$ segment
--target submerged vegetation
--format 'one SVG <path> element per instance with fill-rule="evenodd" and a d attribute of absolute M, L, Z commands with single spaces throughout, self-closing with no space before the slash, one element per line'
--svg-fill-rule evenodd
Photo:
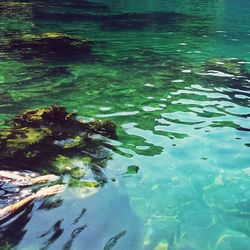
<path fill-rule="evenodd" d="M 70 181 L 70 185 L 79 185 L 92 187 L 96 187 L 106 183 L 106 177 L 102 174 L 102 169 L 105 165 L 105 156 L 101 159 L 102 163 L 101 166 L 92 166 L 91 169 L 97 182 L 93 182 L 85 180 L 80 183 L 75 181 L 82 178 L 86 174 L 87 168 L 72 164 L 72 159 L 84 150 L 90 149 L 92 144 L 92 153 L 99 148 L 102 142 L 101 137 L 94 143 L 90 142 L 94 139 L 94 135 L 98 134 L 103 137 L 116 138 L 115 124 L 110 121 L 89 121 L 91 122 L 80 121 L 76 119 L 76 114 L 72 113 L 68 113 L 64 107 L 58 107 L 55 106 L 51 107 L 27 111 L 21 114 L 16 116 L 9 122 L 10 128 L 0 131 L 0 148 L 1 152 L 0 161 L 0 166 L 17 169 L 19 168 L 30 169 L 30 166 L 35 166 L 35 171 L 41 172 L 44 170 L 38 168 L 45 165 L 48 171 L 58 174 L 69 173 L 73 179 Z M 82 161 L 83 163 L 85 158 L 81 155 Z M 48 165 L 52 165 L 49 170 Z M 91 159 L 86 162 L 90 163 Z"/>

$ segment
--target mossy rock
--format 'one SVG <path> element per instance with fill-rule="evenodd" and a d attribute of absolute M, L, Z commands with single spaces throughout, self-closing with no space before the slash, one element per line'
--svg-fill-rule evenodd
<path fill-rule="evenodd" d="M 18 115 L 14 116 L 11 122 L 15 128 L 26 127 L 33 127 L 48 126 L 52 124 L 57 124 L 66 123 L 69 121 L 75 121 L 75 114 L 73 113 L 69 113 L 65 110 L 67 109 L 63 107 L 52 106 L 54 107 L 49 107 L 38 109 L 25 111 L 25 112 Z"/>
<path fill-rule="evenodd" d="M 6 158 L 14 157 L 16 153 L 32 147 L 32 145 L 35 145 L 43 141 L 49 136 L 51 135 L 51 131 L 49 129 L 45 128 L 31 128 L 25 127 L 23 128 L 6 131 L 2 131 L 0 134 L 0 144 L 1 154 L 0 159 L 3 158 L 8 157 Z"/>
<path fill-rule="evenodd" d="M 112 121 L 106 120 L 108 121 L 100 121 L 98 120 L 90 122 L 78 121 L 75 113 L 68 113 L 64 107 L 57 106 L 48 107 L 34 110 L 27 111 L 21 114 L 16 116 L 12 119 L 11 123 L 14 128 L 31 127 L 37 128 L 40 127 L 45 127 L 50 128 L 54 135 L 60 133 L 60 134 L 65 133 L 76 136 L 81 132 L 85 132 L 89 134 L 100 134 L 106 137 L 115 138 L 116 136 L 116 129 L 115 125 Z M 80 141 L 79 138 L 75 137 L 77 141 Z"/>
<path fill-rule="evenodd" d="M 59 153 L 68 152 L 79 152 L 90 144 L 91 135 L 96 134 L 100 134 L 105 137 L 115 138 L 116 136 L 115 125 L 110 121 L 95 121 L 91 122 L 77 121 L 75 113 L 68 113 L 64 107 L 58 107 L 54 106 L 45 108 L 27 111 L 14 117 L 10 123 L 11 128 L 0 131 L 0 148 L 1 152 L 0 159 L 0 164 L 4 162 L 4 159 L 11 159 L 18 162 L 17 159 L 19 157 L 21 161 L 30 160 L 33 156 L 42 158 L 44 156 L 50 157 L 55 156 Z"/>
<path fill-rule="evenodd" d="M 250 73 L 248 73 L 244 62 L 237 59 L 216 58 L 215 58 L 207 61 L 204 65 L 204 69 L 207 71 L 218 71 L 235 76 L 239 77 L 240 76 L 245 76 Z"/>
<path fill-rule="evenodd" d="M 32 57 L 45 57 L 53 59 L 53 55 L 54 56 L 58 57 L 71 56 L 69 55 L 82 57 L 89 55 L 90 52 L 93 45 L 93 42 L 87 39 L 84 39 L 78 36 L 71 35 L 60 33 L 43 33 L 39 34 L 26 34 L 19 37 L 13 39 L 6 48 L 9 51 L 19 52 L 24 55 Z"/>

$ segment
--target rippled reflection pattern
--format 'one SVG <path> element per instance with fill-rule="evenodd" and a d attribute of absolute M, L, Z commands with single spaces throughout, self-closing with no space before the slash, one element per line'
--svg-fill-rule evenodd
<path fill-rule="evenodd" d="M 62 1 L 1 1 L 0 6 L 0 122 L 2 128 L 6 126 L 4 122 L 23 110 L 54 104 L 66 106 L 69 110 L 78 112 L 80 118 L 112 119 L 118 126 L 118 141 L 107 140 L 105 146 L 110 155 L 104 171 L 109 182 L 90 197 L 79 187 L 68 187 L 64 193 L 44 201 L 38 201 L 0 226 L 0 245 L 6 249 L 31 249 L 156 250 L 245 250 L 250 249 L 250 151 L 250 58 L 249 1 L 176 1 L 168 0 L 140 1 L 63 0 Z M 60 32 L 94 40 L 93 52 L 86 58 L 47 58 L 31 55 L 32 51 L 12 52 L 4 50 L 9 42 L 23 33 Z M 127 166 L 140 166 L 137 174 L 126 174 Z M 67 183 L 67 174 L 63 178 Z"/>

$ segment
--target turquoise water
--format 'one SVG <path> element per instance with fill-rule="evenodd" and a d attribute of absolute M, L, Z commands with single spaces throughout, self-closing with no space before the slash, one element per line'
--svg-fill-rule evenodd
<path fill-rule="evenodd" d="M 208 75 L 203 66 L 205 61 L 214 58 L 220 63 L 226 58 L 237 58 L 241 64 L 250 70 L 250 2 L 242 0 L 200 1 L 141 0 L 133 1 L 82 1 L 78 0 L 42 1 L 9 1 L 0 3 L 0 43 L 5 44 L 10 37 L 25 33 L 58 32 L 76 35 L 93 40 L 95 44 L 91 56 L 82 60 L 44 60 L 40 58 L 25 60 L 15 53 L 0 52 L 0 124 L 4 127 L 4 121 L 25 110 L 54 104 L 66 106 L 68 110 L 77 112 L 80 118 L 111 119 L 117 124 L 118 141 L 107 140 L 102 150 L 92 157 L 102 159 L 102 152 L 109 155 L 104 172 L 109 182 L 88 198 L 83 188 L 67 187 L 65 192 L 43 201 L 38 201 L 1 227 L 1 246 L 17 249 L 35 249 L 144 250 L 245 250 L 250 249 L 250 159 L 249 150 L 250 78 L 223 77 L 219 74 Z M 134 175 L 124 174 L 130 165 L 139 166 L 139 172 Z M 79 156 L 70 160 L 72 165 L 86 164 Z M 64 177 L 66 184 L 68 176 Z"/>

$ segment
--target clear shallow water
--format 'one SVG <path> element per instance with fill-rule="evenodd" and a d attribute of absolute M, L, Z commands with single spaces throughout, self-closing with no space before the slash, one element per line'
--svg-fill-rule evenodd
<path fill-rule="evenodd" d="M 249 70 L 250 52 L 249 2 L 243 1 L 185 1 L 130 1 L 65 1 L 52 1 L 36 4 L 30 1 L 20 4 L 17 11 L 10 7 L 1 13 L 0 24 L 3 43 L 10 34 L 49 32 L 62 32 L 89 38 L 95 42 L 92 56 L 84 61 L 64 61 L 22 60 L 15 54 L 0 53 L 0 118 L 1 124 L 15 114 L 27 109 L 55 104 L 63 105 L 83 117 L 112 119 L 118 126 L 118 141 L 108 141 L 106 149 L 110 155 L 104 172 L 109 181 L 93 195 L 84 199 L 84 189 L 68 187 L 64 193 L 51 198 L 44 202 L 37 202 L 22 212 L 21 216 L 3 226 L 1 241 L 3 245 L 14 245 L 18 249 L 136 249 L 170 249 L 174 250 L 209 249 L 250 249 L 250 196 L 249 115 L 250 79 L 234 80 L 230 77 L 204 76 L 203 62 L 212 58 L 237 58 L 245 63 Z M 140 169 L 137 175 L 122 175 L 130 165 L 138 165 Z M 71 162 L 81 161 L 78 157 Z M 112 176 L 116 178 L 116 182 L 111 181 Z"/>

